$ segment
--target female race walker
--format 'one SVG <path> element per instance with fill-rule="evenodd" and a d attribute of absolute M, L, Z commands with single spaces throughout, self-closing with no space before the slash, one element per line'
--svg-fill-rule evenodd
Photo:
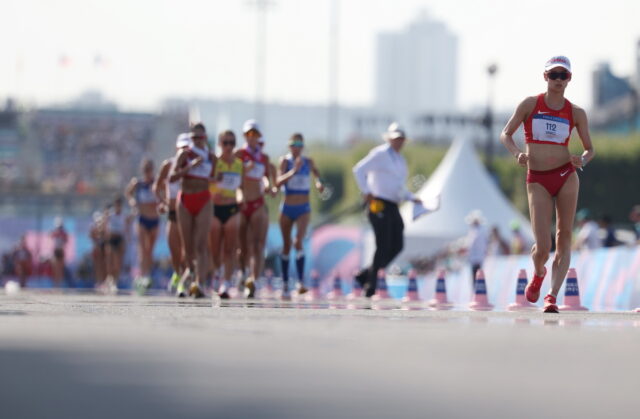
<path fill-rule="evenodd" d="M 214 205 L 212 227 L 210 237 L 211 249 L 214 269 L 216 273 L 224 264 L 223 281 L 217 293 L 221 299 L 228 299 L 231 278 L 235 269 L 238 246 L 238 235 L 240 219 L 240 208 L 238 202 L 237 193 L 242 187 L 244 168 L 242 160 L 234 155 L 234 149 L 236 145 L 236 137 L 233 131 L 228 130 L 219 134 L 218 143 L 222 151 L 217 160 L 212 191 Z"/>
<path fill-rule="evenodd" d="M 141 162 L 142 179 L 132 178 L 125 191 L 125 195 L 131 207 L 137 209 L 138 221 L 137 225 L 138 243 L 138 255 L 140 267 L 139 277 L 135 279 L 135 284 L 138 291 L 143 291 L 151 285 L 151 272 L 153 260 L 153 251 L 158 234 L 159 219 L 158 208 L 158 201 L 152 189 L 154 182 L 154 164 L 152 160 L 146 159 Z"/>
<path fill-rule="evenodd" d="M 535 271 L 533 278 L 526 288 L 526 297 L 531 303 L 538 300 L 541 286 L 547 271 L 545 265 L 549 257 L 551 242 L 549 234 L 552 224 L 552 213 L 555 206 L 556 216 L 556 250 L 552 267 L 551 288 L 544 300 L 544 312 L 557 313 L 556 298 L 570 265 L 571 238 L 579 187 L 579 181 L 575 168 L 582 168 L 595 156 L 590 137 L 586 114 L 583 109 L 569 102 L 563 95 L 572 76 L 570 62 L 565 56 L 556 56 L 547 61 L 543 75 L 547 85 L 546 93 L 524 99 L 518 106 L 502 132 L 501 141 L 522 167 L 528 167 L 527 187 L 530 215 L 535 241 L 531 251 Z M 568 148 L 571 132 L 575 125 L 584 149 L 582 155 L 570 155 Z M 514 142 L 512 135 L 524 122 L 526 152 L 522 152 Z"/>
<path fill-rule="evenodd" d="M 264 252 L 269 221 L 264 196 L 266 191 L 272 192 L 270 181 L 270 165 L 269 156 L 263 153 L 259 141 L 262 136 L 259 126 L 255 120 L 247 120 L 243 126 L 243 131 L 247 145 L 234 154 L 243 161 L 244 167 L 242 190 L 243 199 L 241 211 L 242 215 L 240 229 L 241 265 L 250 268 L 250 275 L 245 284 L 248 291 L 247 298 L 253 298 L 255 294 L 255 282 L 260 278 L 264 262 Z"/>
<path fill-rule="evenodd" d="M 189 295 L 200 298 L 205 296 L 200 285 L 205 279 L 209 264 L 209 258 L 207 242 L 208 233 L 211 227 L 212 211 L 212 204 L 209 189 L 209 181 L 212 176 L 216 161 L 216 157 L 208 150 L 206 130 L 203 124 L 199 123 L 191 127 L 191 144 L 177 153 L 176 163 L 173 167 L 169 179 L 170 183 L 182 178 L 180 189 L 177 198 L 177 215 L 185 256 L 185 263 L 186 267 L 177 288 L 177 296 L 182 297 L 186 296 L 185 289 L 185 282 L 189 279 L 194 279 L 189 288 Z"/>
<path fill-rule="evenodd" d="M 167 181 L 172 168 L 175 165 L 176 157 L 175 155 L 163 162 L 153 187 L 154 192 L 157 198 L 163 205 L 162 210 L 168 211 L 168 220 L 166 230 L 167 239 L 170 252 L 171 261 L 174 272 L 168 284 L 168 290 L 171 294 L 176 289 L 184 269 L 184 258 L 182 245 L 177 218 L 176 205 L 177 196 L 180 189 L 180 181 L 169 182 Z M 176 140 L 176 148 L 178 152 L 190 145 L 190 133 L 181 133 Z"/>
<path fill-rule="evenodd" d="M 127 218 L 123 212 L 122 203 L 122 199 L 118 197 L 114 200 L 112 208 L 111 205 L 105 212 L 105 236 L 106 240 L 105 249 L 105 263 L 107 276 L 105 280 L 105 290 L 111 292 L 117 291 L 117 285 L 119 281 L 123 263 L 125 248 L 125 237 L 128 230 L 127 225 Z"/>
<path fill-rule="evenodd" d="M 309 224 L 311 207 L 309 201 L 309 196 L 312 173 L 315 178 L 315 186 L 320 193 L 324 190 L 318 171 L 312 159 L 302 155 L 304 140 L 302 134 L 294 133 L 289 141 L 290 153 L 280 158 L 276 187 L 284 185 L 285 197 L 281 209 L 279 222 L 283 239 L 283 247 L 281 259 L 283 282 L 283 299 L 290 299 L 289 284 L 289 256 L 292 242 L 291 237 L 292 227 L 296 225 L 296 235 L 294 245 L 296 252 L 296 268 L 299 282 L 298 287 L 298 293 L 302 294 L 307 291 L 304 285 L 304 272 L 305 256 L 303 246 L 303 241 Z"/>

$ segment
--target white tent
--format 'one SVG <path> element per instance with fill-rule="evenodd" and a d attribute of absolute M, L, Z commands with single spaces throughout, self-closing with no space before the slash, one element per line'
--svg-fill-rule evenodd
<path fill-rule="evenodd" d="M 457 139 L 451 146 L 444 158 L 427 182 L 416 195 L 426 202 L 433 201 L 436 196 L 440 195 L 440 210 L 412 221 L 412 203 L 406 203 L 400 208 L 405 224 L 405 248 L 397 260 L 400 264 L 413 258 L 433 255 L 446 244 L 465 235 L 469 229 L 464 219 L 470 212 L 477 209 L 481 211 L 489 227 L 497 226 L 502 236 L 506 238 L 510 237 L 510 224 L 514 219 L 520 223 L 522 233 L 532 242 L 532 232 L 530 222 L 507 200 L 476 155 L 471 140 Z"/>

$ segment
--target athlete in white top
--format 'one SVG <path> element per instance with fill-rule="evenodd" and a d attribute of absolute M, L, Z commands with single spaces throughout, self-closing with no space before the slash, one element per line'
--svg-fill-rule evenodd
<path fill-rule="evenodd" d="M 160 209 L 161 212 L 168 212 L 168 220 L 166 228 L 166 232 L 171 258 L 172 266 L 174 271 L 168 285 L 168 290 L 172 293 L 178 284 L 184 268 L 183 251 L 177 219 L 176 206 L 177 199 L 180 188 L 180 179 L 173 182 L 168 182 L 169 175 L 176 162 L 176 156 L 174 155 L 163 162 L 153 187 L 153 191 L 161 204 Z M 176 150 L 179 151 L 188 147 L 191 142 L 189 133 L 181 133 L 176 140 Z"/>

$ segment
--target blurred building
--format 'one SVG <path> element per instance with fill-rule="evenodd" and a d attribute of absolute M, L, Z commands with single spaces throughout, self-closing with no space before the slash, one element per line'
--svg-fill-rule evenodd
<path fill-rule="evenodd" d="M 402 31 L 382 33 L 377 37 L 376 86 L 375 96 L 377 108 L 400 115 L 407 119 L 419 113 L 432 112 L 448 113 L 456 110 L 457 82 L 457 38 L 443 23 L 432 19 L 424 12 Z"/>
<path fill-rule="evenodd" d="M 594 107 L 599 108 L 605 107 L 615 102 L 632 94 L 634 87 L 632 80 L 614 75 L 611 70 L 609 63 L 600 63 L 593 73 L 593 103 Z"/>
<path fill-rule="evenodd" d="M 7 100 L 4 109 L 0 110 L 0 188 L 4 191 L 14 182 L 21 171 L 20 165 L 22 161 L 20 158 L 20 139 L 18 121 L 18 113 L 12 100 Z"/>
<path fill-rule="evenodd" d="M 624 132 L 634 131 L 640 128 L 640 116 L 638 102 L 638 82 L 640 71 L 640 42 L 637 43 L 636 50 L 637 67 L 635 74 L 625 78 L 614 75 L 608 63 L 600 63 L 593 72 L 592 79 L 593 86 L 592 93 L 593 116 L 591 121 L 594 128 L 598 130 Z"/>

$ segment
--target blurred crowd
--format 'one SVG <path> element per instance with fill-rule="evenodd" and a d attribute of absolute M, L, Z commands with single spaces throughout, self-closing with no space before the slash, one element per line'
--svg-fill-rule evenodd
<path fill-rule="evenodd" d="M 119 115 L 90 114 L 37 112 L 28 125 L 28 135 L 37 143 L 45 158 L 42 159 L 42 191 L 48 193 L 88 193 L 98 190 L 119 188 L 125 180 L 134 173 L 142 156 L 149 151 L 154 130 L 154 119 L 150 117 L 138 117 Z"/>
<path fill-rule="evenodd" d="M 505 236 L 496 225 L 490 226 L 480 211 L 476 210 L 468 214 L 464 221 L 468 224 L 469 228 L 467 235 L 451 243 L 434 257 L 410 261 L 420 271 L 430 271 L 441 265 L 447 266 L 455 270 L 465 264 L 470 264 L 474 277 L 476 271 L 481 268 L 485 259 L 490 256 L 522 255 L 530 254 L 533 241 L 527 238 L 522 232 L 520 222 L 514 219 L 510 224 L 510 230 Z M 604 215 L 596 218 L 589 209 L 584 208 L 577 211 L 576 215 L 572 241 L 574 250 L 591 250 L 626 245 L 640 244 L 640 205 L 636 205 L 630 210 L 629 219 L 633 227 L 632 231 L 624 229 L 615 229 L 610 216 Z M 555 251 L 555 237 L 551 234 L 552 251 Z"/>

